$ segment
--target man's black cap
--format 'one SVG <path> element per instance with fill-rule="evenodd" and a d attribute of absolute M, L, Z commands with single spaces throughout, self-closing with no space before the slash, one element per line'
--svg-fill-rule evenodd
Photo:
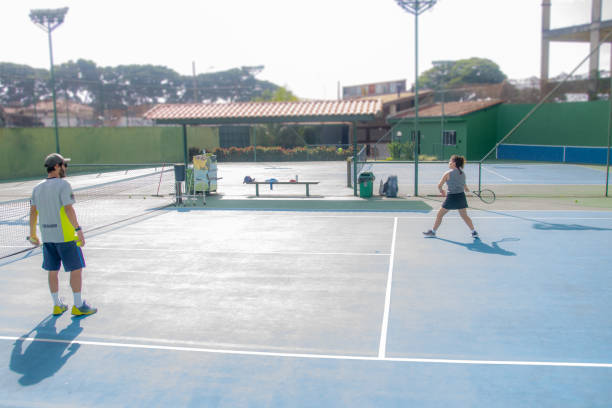
<path fill-rule="evenodd" d="M 44 166 L 48 168 L 52 168 L 56 166 L 54 165 L 61 164 L 67 162 L 68 162 L 72 159 L 68 158 L 65 158 L 61 155 L 58 153 L 54 153 L 50 154 L 46 157 L 44 162 Z"/>

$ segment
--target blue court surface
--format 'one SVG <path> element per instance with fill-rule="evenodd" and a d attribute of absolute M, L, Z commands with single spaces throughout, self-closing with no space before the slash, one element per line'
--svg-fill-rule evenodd
<path fill-rule="evenodd" d="M 481 182 L 486 185 L 508 185 L 512 184 L 527 185 L 571 185 L 575 184 L 586 185 L 601 185 L 606 183 L 606 166 L 587 166 L 575 164 L 561 164 L 547 163 L 541 164 L 513 162 L 484 162 L 481 168 Z M 414 163 L 375 163 L 363 165 L 365 169 L 372 171 L 377 175 L 399 174 L 406 181 L 414 180 Z M 419 183 L 426 184 L 437 184 L 442 174 L 448 169 L 448 165 L 444 163 L 438 163 L 420 162 L 418 167 L 419 177 Z M 468 162 L 464 168 L 468 181 L 472 184 L 478 184 L 479 172 L 478 163 Z"/>
<path fill-rule="evenodd" d="M 612 405 L 612 213 L 577 211 L 469 211 L 483 239 L 474 241 L 456 213 L 448 214 L 436 238 L 424 239 L 421 233 L 432 225 L 435 212 L 336 212 L 185 210 L 169 209 L 89 235 L 86 247 L 85 296 L 100 312 L 87 318 L 51 317 L 51 301 L 39 249 L 0 263 L 0 406 L 33 407 L 70 406 L 211 407 L 608 407 Z M 60 293 L 71 306 L 72 298 L 65 273 L 61 272 Z"/>

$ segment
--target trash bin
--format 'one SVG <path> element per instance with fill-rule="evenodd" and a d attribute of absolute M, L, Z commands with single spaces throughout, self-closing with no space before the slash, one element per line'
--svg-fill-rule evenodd
<path fill-rule="evenodd" d="M 175 177 L 175 181 L 177 182 L 181 182 L 185 181 L 186 173 L 185 164 L 175 164 L 174 167 Z"/>
<path fill-rule="evenodd" d="M 375 178 L 374 174 L 370 172 L 362 172 L 358 177 L 360 197 L 365 198 L 372 197 L 373 193 L 373 182 Z"/>

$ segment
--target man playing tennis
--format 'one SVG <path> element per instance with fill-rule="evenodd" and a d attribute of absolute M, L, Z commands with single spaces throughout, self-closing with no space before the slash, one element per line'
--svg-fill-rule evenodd
<path fill-rule="evenodd" d="M 442 205 L 437 214 L 433 228 L 423 233 L 425 237 L 435 237 L 437 230 L 441 224 L 444 216 L 451 210 L 458 210 L 460 215 L 463 220 L 471 230 L 471 236 L 477 240 L 479 236 L 478 233 L 474 228 L 471 218 L 467 215 L 467 209 L 468 205 L 465 193 L 470 191 L 466 184 L 466 177 L 463 171 L 465 160 L 463 156 L 456 155 L 452 155 L 449 161 L 449 170 L 444 173 L 438 185 L 438 189 L 443 197 L 446 197 Z M 442 188 L 445 183 L 447 183 L 448 193 Z"/>
<path fill-rule="evenodd" d="M 72 205 L 75 201 L 71 186 L 65 179 L 69 160 L 56 152 L 47 156 L 44 162 L 48 174 L 47 178 L 36 186 L 33 190 L 31 201 L 30 218 L 30 242 L 35 245 L 40 245 L 36 227 L 38 217 L 40 216 L 40 228 L 43 245 L 43 263 L 42 268 L 48 271 L 48 281 L 51 294 L 54 303 L 53 314 L 57 316 L 62 314 L 67 310 L 67 306 L 60 299 L 58 294 L 59 288 L 58 272 L 62 263 L 66 272 L 70 272 L 70 283 L 74 298 L 74 305 L 71 312 L 74 316 L 90 315 L 96 313 L 98 309 L 90 307 L 81 297 L 82 281 L 82 269 L 86 266 L 80 246 L 86 245 L 83 232 L 78 223 L 76 213 Z"/>

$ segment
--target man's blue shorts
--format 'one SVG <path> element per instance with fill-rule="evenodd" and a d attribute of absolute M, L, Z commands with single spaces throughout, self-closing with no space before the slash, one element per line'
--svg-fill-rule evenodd
<path fill-rule="evenodd" d="M 69 272 L 86 267 L 81 248 L 76 245 L 76 241 L 69 241 L 71 242 L 55 243 L 43 243 L 43 262 L 42 269 L 49 271 L 56 271 L 60 269 L 60 262 L 64 267 L 64 271 Z"/>

